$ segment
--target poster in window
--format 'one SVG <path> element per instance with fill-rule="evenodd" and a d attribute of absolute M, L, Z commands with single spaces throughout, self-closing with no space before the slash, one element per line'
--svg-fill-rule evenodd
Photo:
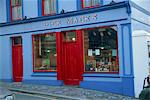
<path fill-rule="evenodd" d="M 92 49 L 88 49 L 88 56 L 93 56 Z"/>
<path fill-rule="evenodd" d="M 99 49 L 95 49 L 95 55 L 100 55 L 100 50 Z"/>
<path fill-rule="evenodd" d="M 112 51 L 112 56 L 117 56 L 117 51 L 118 50 L 114 49 Z"/>

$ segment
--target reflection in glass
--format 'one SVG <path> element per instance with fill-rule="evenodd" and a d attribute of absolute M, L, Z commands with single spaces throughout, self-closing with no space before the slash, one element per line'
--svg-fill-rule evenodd
<path fill-rule="evenodd" d="M 50 33 L 52 34 L 40 35 L 36 35 L 33 37 L 34 53 L 34 70 L 42 70 L 51 71 L 55 71 L 56 69 L 56 55 L 57 57 L 56 50 L 56 37 L 54 33 Z"/>
<path fill-rule="evenodd" d="M 85 61 L 85 71 L 88 72 L 119 72 L 118 52 L 117 36 L 117 32 L 116 27 L 111 27 L 107 28 L 94 28 L 89 30 L 85 30 L 84 33 L 84 43 Z"/>

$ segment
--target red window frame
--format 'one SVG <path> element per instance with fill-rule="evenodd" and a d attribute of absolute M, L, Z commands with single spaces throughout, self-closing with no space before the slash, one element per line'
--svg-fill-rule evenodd
<path fill-rule="evenodd" d="M 34 60 L 34 36 L 44 36 L 48 34 L 55 34 L 56 38 L 56 53 L 57 51 L 57 40 L 58 42 L 57 37 L 57 33 L 47 33 L 43 34 L 33 34 L 32 37 L 32 56 L 33 68 L 33 72 L 57 72 L 58 68 L 57 70 L 57 62 L 56 65 L 56 70 L 35 70 L 35 69 L 34 66 L 35 68 L 34 63 L 35 63 Z M 56 57 L 56 63 L 57 61 L 57 55 Z"/>
<path fill-rule="evenodd" d="M 100 5 L 100 1 L 99 4 L 92 6 L 93 5 L 89 6 L 84 6 L 84 0 L 81 0 L 82 8 L 82 9 L 86 8 L 90 8 L 99 7 Z"/>
<path fill-rule="evenodd" d="M 12 4 L 12 0 L 10 0 L 10 15 L 11 21 L 16 20 L 21 20 L 22 18 L 13 19 L 13 11 L 12 11 L 14 7 L 18 7 L 17 8 L 21 6 L 21 10 L 22 8 L 22 0 L 21 1 L 21 5 L 19 4 L 14 5 Z M 22 15 L 21 14 L 21 16 L 22 16 Z"/>
<path fill-rule="evenodd" d="M 90 71 L 85 71 L 85 62 L 84 65 L 84 73 L 85 73 L 89 74 L 87 73 L 91 74 L 89 73 L 94 74 L 94 73 L 97 74 L 97 73 L 100 74 L 119 74 L 120 71 L 116 72 L 96 72 L 92 71 L 94 72 Z M 116 61 L 118 65 L 118 66 L 120 70 L 119 60 L 118 47 L 118 32 L 117 30 L 116 39 L 116 44 L 117 52 Z M 92 30 L 94 28 L 110 28 L 114 26 L 117 27 L 116 25 L 112 25 L 110 26 L 106 26 L 96 27 L 83 29 L 83 31 L 86 30 Z M 85 54 L 83 54 L 84 56 L 84 63 L 85 61 Z M 83 35 L 84 35 L 84 34 L 83 33 Z M 84 40 L 84 39 L 83 38 L 83 40 Z M 83 41 L 83 43 L 84 43 L 84 42 Z M 83 46 L 83 48 L 84 48 L 84 47 Z"/>
<path fill-rule="evenodd" d="M 44 9 L 45 11 L 45 7 L 44 2 L 46 0 L 42 0 L 42 16 L 55 15 L 57 13 L 55 12 L 56 13 L 45 14 Z M 57 6 L 56 4 L 55 6 Z M 57 0 L 55 0 L 55 1 L 56 1 Z"/>

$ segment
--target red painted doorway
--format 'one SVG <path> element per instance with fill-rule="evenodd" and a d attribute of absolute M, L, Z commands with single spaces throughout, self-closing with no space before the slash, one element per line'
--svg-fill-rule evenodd
<path fill-rule="evenodd" d="M 12 40 L 12 65 L 13 69 L 12 67 L 13 75 L 13 81 L 16 82 L 21 82 L 22 81 L 23 73 L 23 62 L 22 47 L 22 37 L 13 37 Z"/>
<path fill-rule="evenodd" d="M 63 61 L 62 59 L 63 67 L 63 71 L 62 69 L 63 73 L 62 74 L 64 78 L 63 78 L 65 86 L 66 85 L 79 85 L 80 81 L 82 81 L 82 76 L 84 68 L 83 65 L 84 61 L 83 63 L 83 53 L 82 40 L 82 36 L 81 31 L 70 31 L 68 32 L 64 32 L 62 33 L 63 37 L 62 39 L 63 43 L 62 42 L 63 48 Z"/>

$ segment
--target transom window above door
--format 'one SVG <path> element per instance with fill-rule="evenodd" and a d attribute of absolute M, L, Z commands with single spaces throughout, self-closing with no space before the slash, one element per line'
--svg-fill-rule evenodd
<path fill-rule="evenodd" d="M 51 15 L 56 14 L 56 9 L 57 3 L 56 5 L 57 0 L 42 0 L 42 15 Z"/>
<path fill-rule="evenodd" d="M 10 2 L 11 6 L 11 20 L 21 20 L 22 18 L 22 0 L 11 0 L 11 4 Z"/>
<path fill-rule="evenodd" d="M 95 7 L 100 5 L 100 0 L 82 0 L 82 8 L 88 8 Z"/>

